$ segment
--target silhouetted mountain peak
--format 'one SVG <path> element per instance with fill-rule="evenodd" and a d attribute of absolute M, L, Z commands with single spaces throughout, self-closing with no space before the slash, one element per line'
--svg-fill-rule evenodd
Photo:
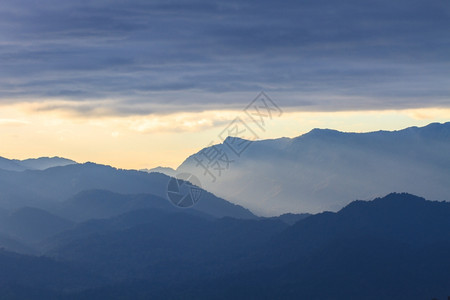
<path fill-rule="evenodd" d="M 47 169 L 53 167 L 64 166 L 73 164 L 77 164 L 77 162 L 72 160 L 56 156 L 52 157 L 46 157 L 34 158 L 23 160 L 17 162 L 26 168 L 32 170 L 42 170 Z"/>
<path fill-rule="evenodd" d="M 0 157 L 0 169 L 11 171 L 21 171 L 25 170 L 25 167 L 21 166 L 17 161 L 7 159 L 7 158 Z"/>
<path fill-rule="evenodd" d="M 93 162 L 87 161 L 89 162 L 86 162 L 80 165 L 87 167 L 97 168 L 110 169 L 118 169 L 109 165 L 100 164 Z"/>
<path fill-rule="evenodd" d="M 381 130 L 369 132 L 360 133 L 356 132 L 345 132 L 332 129 L 324 128 L 315 128 L 308 132 L 296 138 L 307 137 L 329 137 L 345 135 L 351 135 L 355 134 L 364 135 L 378 135 L 382 134 L 403 133 L 418 133 L 429 136 L 432 136 L 436 134 L 441 134 L 450 132 L 450 122 L 442 123 L 434 122 L 436 123 L 431 123 L 423 127 L 414 126 L 405 128 L 400 130 L 389 131 L 385 130 Z"/>
<path fill-rule="evenodd" d="M 339 131 L 331 129 L 325 129 L 315 128 L 313 129 L 307 133 L 299 137 L 327 137 L 341 135 L 346 133 Z"/>
<path fill-rule="evenodd" d="M 427 201 L 425 198 L 414 195 L 407 193 L 391 193 L 384 197 L 380 197 L 373 200 L 374 203 L 390 203 L 395 202 L 404 204 L 409 205 L 413 203 L 423 203 Z"/>
<path fill-rule="evenodd" d="M 223 144 L 230 144 L 244 142 L 248 142 L 249 140 L 238 137 L 230 136 L 229 136 L 224 140 Z"/>
<path fill-rule="evenodd" d="M 149 173 L 159 173 L 164 174 L 171 177 L 175 177 L 177 173 L 176 170 L 173 169 L 169 167 L 165 167 L 159 166 L 158 167 L 150 169 L 143 169 L 139 170 L 141 171 Z"/>
<path fill-rule="evenodd" d="M 7 159 L 0 156 L 0 169 L 12 171 L 37 170 L 43 170 L 54 167 L 71 165 L 72 164 L 78 164 L 75 161 L 60 157 L 56 156 L 54 157 L 46 157 L 32 158 L 23 160 L 13 159 Z"/>
<path fill-rule="evenodd" d="M 384 219 L 390 217 L 395 218 L 396 216 L 403 219 L 405 216 L 416 217 L 420 215 L 424 216 L 435 210 L 437 206 L 443 209 L 450 209 L 450 202 L 444 202 L 430 201 L 420 197 L 406 193 L 392 193 L 384 197 L 380 197 L 370 201 L 365 201 L 359 200 L 351 203 L 339 211 L 337 214 L 359 216 L 363 219 L 376 218 Z"/>

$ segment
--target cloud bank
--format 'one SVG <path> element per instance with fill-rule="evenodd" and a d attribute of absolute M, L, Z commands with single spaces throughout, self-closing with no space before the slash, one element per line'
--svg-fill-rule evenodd
<path fill-rule="evenodd" d="M 241 108 L 261 90 L 265 90 L 286 109 L 320 111 L 389 109 L 404 109 L 426 107 L 450 107 L 450 6 L 448 1 L 439 0 L 421 1 L 417 0 L 377 1 L 362 0 L 248 1 L 181 0 L 167 1 L 106 1 L 4 0 L 0 5 L 0 104 L 36 102 L 36 110 L 62 110 L 84 115 L 138 115 Z"/>

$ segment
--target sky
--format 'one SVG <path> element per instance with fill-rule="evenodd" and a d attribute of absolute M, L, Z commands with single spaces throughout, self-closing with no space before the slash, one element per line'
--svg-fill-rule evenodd
<path fill-rule="evenodd" d="M 450 120 L 450 3 L 446 0 L 379 0 L 229 1 L 197 0 L 151 1 L 147 0 L 115 1 L 100 0 L 78 1 L 45 0 L 41 1 L 3 0 L 0 4 L 0 157 L 23 158 L 43 156 L 64 156 L 81 162 L 93 161 L 123 168 L 148 168 L 160 165 L 176 167 L 189 155 L 215 141 L 220 133 L 261 91 L 265 91 L 284 113 L 273 119 L 258 138 L 294 137 L 317 127 L 359 132 L 383 129 L 392 130 Z"/>

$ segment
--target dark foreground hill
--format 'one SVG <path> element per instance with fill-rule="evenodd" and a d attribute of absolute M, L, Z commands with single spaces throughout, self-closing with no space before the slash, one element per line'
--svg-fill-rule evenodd
<path fill-rule="evenodd" d="M 11 254 L 2 253 L 0 276 L 3 284 L 0 288 L 0 292 L 32 299 L 155 299 L 416 299 L 446 299 L 450 292 L 450 204 L 446 202 L 434 202 L 406 194 L 393 194 L 369 202 L 356 201 L 336 213 L 324 213 L 307 217 L 290 226 L 278 219 L 239 220 L 230 218 L 216 219 L 203 215 L 188 214 L 185 210 L 173 212 L 151 208 L 137 210 L 107 219 L 86 221 L 47 240 L 44 249 L 45 258 L 15 255 L 10 263 Z M 84 271 L 90 283 L 82 282 Z M 43 274 L 36 274 L 36 268 L 42 270 Z"/>

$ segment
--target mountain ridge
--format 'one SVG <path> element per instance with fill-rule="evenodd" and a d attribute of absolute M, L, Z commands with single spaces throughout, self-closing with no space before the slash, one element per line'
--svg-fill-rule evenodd
<path fill-rule="evenodd" d="M 410 127 L 395 131 L 376 131 L 365 133 L 349 133 L 326 129 L 316 129 L 295 138 L 285 138 L 255 141 L 239 156 L 233 153 L 228 144 L 222 143 L 205 148 L 191 155 L 177 168 L 177 172 L 188 172 L 198 177 L 206 189 L 230 201 L 247 207 L 257 214 L 265 216 L 279 215 L 285 213 L 315 213 L 327 210 L 337 211 L 348 203 L 348 199 L 368 199 L 398 191 L 407 191 L 413 194 L 419 194 L 434 199 L 448 199 L 450 188 L 446 182 L 450 182 L 450 154 L 450 122 L 445 123 L 432 123 L 423 127 Z M 207 159 L 203 154 L 219 150 L 231 161 L 219 175 L 216 171 L 215 182 L 211 181 L 197 161 Z"/>
<path fill-rule="evenodd" d="M 83 164 L 75 164 L 50 168 L 43 170 L 27 170 L 19 172 L 0 170 L 0 190 L 2 194 L 0 206 L 7 209 L 15 209 L 25 206 L 32 206 L 47 209 L 56 206 L 81 192 L 92 190 L 103 190 L 118 194 L 125 199 L 127 194 L 149 194 L 164 200 L 171 206 L 167 194 L 168 184 L 171 178 L 161 173 L 149 173 L 132 170 L 125 170 L 112 167 L 88 162 Z M 192 208 L 208 214 L 215 217 L 233 216 L 237 218 L 257 218 L 249 210 L 241 206 L 234 204 L 207 191 L 202 189 L 201 200 Z"/>
<path fill-rule="evenodd" d="M 52 157 L 48 157 L 30 158 L 21 160 L 15 159 L 11 159 L 0 157 L 0 169 L 11 171 L 39 170 L 43 170 L 54 167 L 60 166 L 64 166 L 72 164 L 77 164 L 77 162 L 70 159 L 65 158 L 57 156 Z"/>
<path fill-rule="evenodd" d="M 94 286 L 89 285 L 84 289 L 69 292 L 66 299 L 146 299 L 159 298 L 208 299 L 326 299 L 424 299 L 441 298 L 448 293 L 450 234 L 450 202 L 432 201 L 406 193 L 393 193 L 368 201 L 356 200 L 336 213 L 330 212 L 309 216 L 289 226 L 280 220 L 239 220 L 228 218 L 209 220 L 182 213 L 158 212 L 150 210 L 136 211 L 108 219 L 85 222 L 77 228 L 64 232 L 53 239 L 41 268 L 52 267 L 56 275 L 68 267 L 76 265 L 75 280 L 87 270 L 96 276 L 93 280 Z M 18 256 L 29 263 L 19 262 L 21 275 L 27 271 L 35 277 L 35 258 Z M 54 277 L 42 277 L 39 282 L 48 290 Z M 28 285 L 21 280 L 23 287 L 34 287 L 32 280 Z M 12 268 L 8 264 L 6 272 Z"/>

